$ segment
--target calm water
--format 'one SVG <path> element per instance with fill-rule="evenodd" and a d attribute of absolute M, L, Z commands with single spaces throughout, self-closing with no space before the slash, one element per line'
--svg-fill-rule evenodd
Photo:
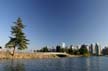
<path fill-rule="evenodd" d="M 13 60 L 15 61 L 9 60 L 0 60 L 0 71 L 108 71 L 108 57 L 81 57 L 77 58 L 69 58 L 53 59 L 35 59 L 29 60 L 31 59 L 25 60 Z"/>

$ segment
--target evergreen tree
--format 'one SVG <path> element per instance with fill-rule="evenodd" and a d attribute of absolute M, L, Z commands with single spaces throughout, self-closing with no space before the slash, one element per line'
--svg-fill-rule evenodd
<path fill-rule="evenodd" d="M 12 37 L 10 37 L 10 41 L 6 44 L 6 48 L 13 48 L 13 51 L 12 56 L 14 56 L 15 50 L 16 48 L 20 50 L 22 50 L 28 47 L 27 46 L 29 40 L 27 38 L 26 40 L 25 32 L 24 34 L 23 30 L 25 27 L 22 22 L 21 18 L 18 18 L 16 22 L 14 22 L 15 25 L 11 27 L 12 31 L 11 30 Z"/>

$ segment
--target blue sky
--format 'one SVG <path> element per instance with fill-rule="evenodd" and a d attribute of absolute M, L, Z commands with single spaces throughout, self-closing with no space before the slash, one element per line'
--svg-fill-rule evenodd
<path fill-rule="evenodd" d="M 11 29 L 10 27 L 12 26 L 14 21 L 16 21 L 17 18 L 20 17 L 22 18 L 23 22 L 26 26 L 25 30 L 23 31 L 25 32 L 27 37 L 30 41 L 29 49 L 37 49 L 47 45 L 50 46 L 54 46 L 61 43 L 61 42 L 65 42 L 67 45 L 74 44 L 81 44 L 85 43 L 88 44 L 98 42 L 103 45 L 107 45 L 108 43 L 108 1 L 106 0 L 0 0 L 0 35 L 1 33 L 0 40 L 0 45 L 4 47 L 5 43 L 7 43 L 9 39 L 9 36 L 11 36 L 11 32 L 10 34 Z"/>

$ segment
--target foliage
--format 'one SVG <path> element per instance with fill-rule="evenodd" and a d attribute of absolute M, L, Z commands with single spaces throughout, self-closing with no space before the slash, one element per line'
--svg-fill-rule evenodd
<path fill-rule="evenodd" d="M 75 55 L 79 55 L 80 54 L 79 50 L 73 50 L 73 54 Z"/>
<path fill-rule="evenodd" d="M 70 54 L 74 54 L 74 52 L 72 48 L 72 44 L 69 49 L 68 47 L 68 53 Z"/>
<path fill-rule="evenodd" d="M 40 50 L 43 52 L 49 52 L 48 48 L 47 47 L 47 46 L 44 47 Z"/>
<path fill-rule="evenodd" d="M 88 54 L 87 46 L 86 45 L 82 45 L 80 49 L 79 50 L 80 54 L 85 55 L 83 54 Z"/>
<path fill-rule="evenodd" d="M 13 56 L 14 54 L 16 46 L 18 48 L 16 49 L 22 50 L 27 48 L 27 45 L 29 40 L 27 38 L 26 40 L 25 32 L 24 34 L 23 30 L 25 27 L 22 22 L 21 18 L 18 18 L 16 22 L 14 22 L 15 25 L 11 27 L 12 31 L 11 30 L 12 37 L 10 37 L 10 41 L 6 44 L 6 48 L 13 48 Z"/>

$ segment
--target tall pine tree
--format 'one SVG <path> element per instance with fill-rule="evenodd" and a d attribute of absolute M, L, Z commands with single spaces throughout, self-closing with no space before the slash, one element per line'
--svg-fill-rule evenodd
<path fill-rule="evenodd" d="M 12 31 L 11 30 L 12 37 L 10 37 L 10 41 L 6 44 L 6 48 L 13 48 L 13 52 L 12 55 L 13 57 L 16 49 L 16 48 L 20 50 L 26 49 L 27 47 L 28 41 L 30 40 L 26 39 L 25 32 L 24 34 L 23 30 L 25 27 L 22 22 L 21 18 L 18 18 L 16 22 L 14 22 L 15 25 L 11 27 Z"/>

